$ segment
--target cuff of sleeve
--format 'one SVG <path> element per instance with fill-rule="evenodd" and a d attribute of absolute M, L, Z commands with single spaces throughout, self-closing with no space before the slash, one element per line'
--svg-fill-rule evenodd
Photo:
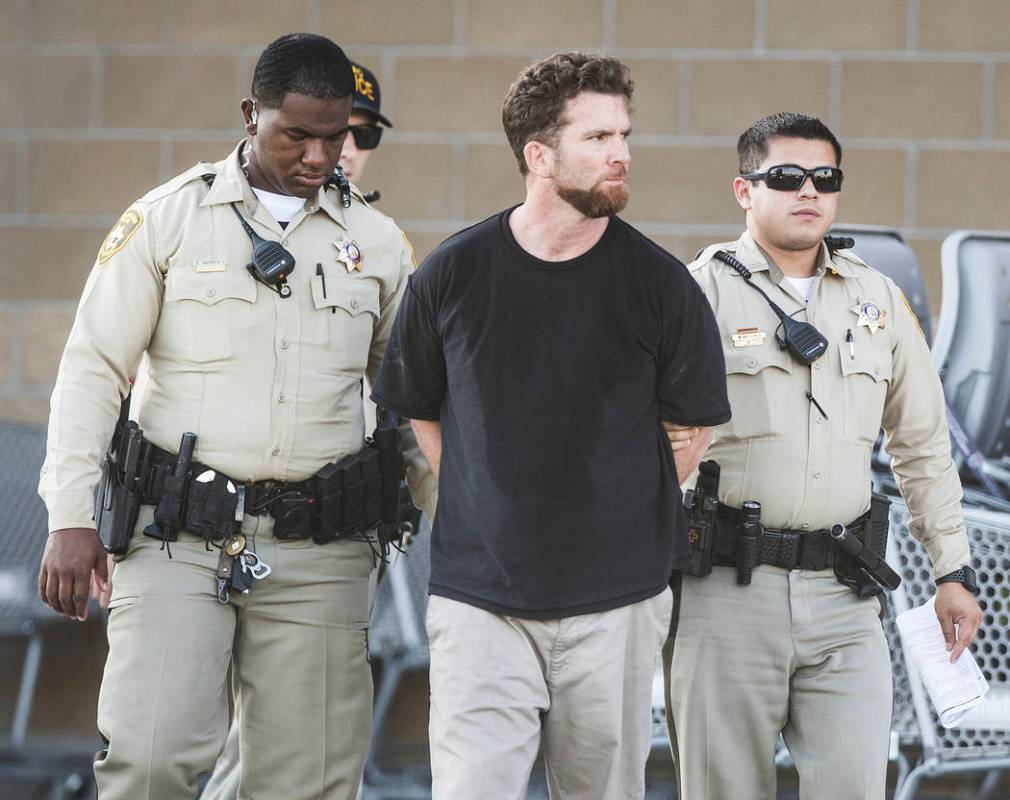
<path fill-rule="evenodd" d="M 438 421 L 440 416 L 438 411 L 433 412 L 416 408 L 409 408 L 405 406 L 399 405 L 381 397 L 373 391 L 369 398 L 372 402 L 385 408 L 406 419 L 413 419 L 429 421 Z"/>
<path fill-rule="evenodd" d="M 971 563 L 971 554 L 966 531 L 962 528 L 958 532 L 938 537 L 929 542 L 926 548 L 932 562 L 934 579 L 941 577 Z"/>
<path fill-rule="evenodd" d="M 94 514 L 94 496 L 92 492 L 73 491 L 47 495 L 46 502 L 49 514 L 49 522 L 48 527 L 49 533 L 59 530 L 70 528 L 82 528 L 95 529 Z"/>

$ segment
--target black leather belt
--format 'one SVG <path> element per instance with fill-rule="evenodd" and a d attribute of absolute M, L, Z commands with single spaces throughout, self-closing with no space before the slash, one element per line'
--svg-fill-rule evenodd
<path fill-rule="evenodd" d="M 762 527 L 759 536 L 760 563 L 787 569 L 821 570 L 833 568 L 837 550 L 828 530 L 802 531 Z M 735 555 L 739 535 L 740 511 L 720 503 L 717 512 L 713 563 L 718 566 L 737 567 Z M 868 512 L 847 527 L 851 532 L 857 535 L 861 533 L 868 519 Z"/>
<path fill-rule="evenodd" d="M 245 500 L 244 513 L 252 516 L 273 515 L 276 500 L 282 497 L 294 499 L 309 497 L 306 485 L 302 483 L 285 483 L 273 481 L 264 481 L 248 483 L 229 478 L 219 471 L 196 462 L 191 462 L 188 481 L 190 485 L 201 475 L 208 471 L 213 471 L 231 481 L 237 488 L 240 484 L 245 486 Z M 165 490 L 165 481 L 176 462 L 176 456 L 156 446 L 145 439 L 144 447 L 149 449 L 146 455 L 142 452 L 141 460 L 147 459 L 146 473 L 141 480 L 141 504 L 157 505 L 161 501 Z"/>

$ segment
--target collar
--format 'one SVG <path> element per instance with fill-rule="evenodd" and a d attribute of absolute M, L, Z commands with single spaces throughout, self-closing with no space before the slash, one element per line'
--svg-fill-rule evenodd
<path fill-rule="evenodd" d="M 260 203 L 255 195 L 241 166 L 242 154 L 246 141 L 242 140 L 224 160 L 213 165 L 216 177 L 210 189 L 199 205 L 203 207 L 218 204 L 243 202 L 250 216 L 255 216 Z M 316 196 L 307 200 L 304 208 L 306 215 L 321 209 L 342 228 L 347 228 L 336 190 L 327 193 L 325 185 L 319 189 Z"/>
<path fill-rule="evenodd" d="M 767 252 L 763 250 L 748 231 L 744 231 L 736 245 L 736 257 L 752 272 L 768 271 L 770 279 L 776 284 L 780 284 L 785 277 L 783 272 Z M 854 277 L 854 272 L 846 260 L 839 258 L 832 258 L 827 246 L 822 242 L 819 249 L 814 275 L 820 277 L 829 272 L 833 275 L 837 275 L 847 278 Z"/>

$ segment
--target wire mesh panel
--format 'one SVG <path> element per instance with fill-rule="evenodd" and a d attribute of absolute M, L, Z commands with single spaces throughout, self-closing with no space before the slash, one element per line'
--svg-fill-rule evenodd
<path fill-rule="evenodd" d="M 992 688 L 985 702 L 972 711 L 959 727 L 947 729 L 941 725 L 934 709 L 926 701 L 921 684 L 909 688 L 927 756 L 943 761 L 992 758 L 1010 756 L 1010 516 L 977 509 L 965 509 L 965 519 L 971 544 L 973 566 L 977 573 L 984 619 L 972 650 Z M 930 561 L 921 545 L 912 538 L 908 528 L 909 514 L 903 503 L 895 501 L 891 511 L 891 549 L 889 560 L 902 577 L 903 606 L 914 607 L 926 602 L 935 592 Z"/>

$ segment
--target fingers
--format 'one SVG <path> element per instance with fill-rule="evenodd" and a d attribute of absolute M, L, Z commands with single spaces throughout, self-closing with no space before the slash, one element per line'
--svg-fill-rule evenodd
<path fill-rule="evenodd" d="M 955 626 L 953 620 L 953 615 L 948 613 L 943 613 L 942 616 L 938 614 L 940 625 L 946 644 L 946 648 L 949 652 L 953 648 L 956 642 L 956 637 Z"/>
<path fill-rule="evenodd" d="M 102 592 L 108 591 L 109 587 L 109 577 L 111 573 L 113 562 L 111 557 L 104 552 L 100 553 L 93 570 L 93 574 Z"/>
<path fill-rule="evenodd" d="M 85 621 L 87 618 L 90 581 L 90 574 L 87 577 L 75 576 L 72 595 L 73 599 L 73 616 L 80 621 Z"/>
<path fill-rule="evenodd" d="M 47 590 L 48 578 L 48 570 L 44 564 L 40 567 L 40 571 L 38 581 L 38 588 L 40 599 L 44 604 L 49 605 Z"/>

